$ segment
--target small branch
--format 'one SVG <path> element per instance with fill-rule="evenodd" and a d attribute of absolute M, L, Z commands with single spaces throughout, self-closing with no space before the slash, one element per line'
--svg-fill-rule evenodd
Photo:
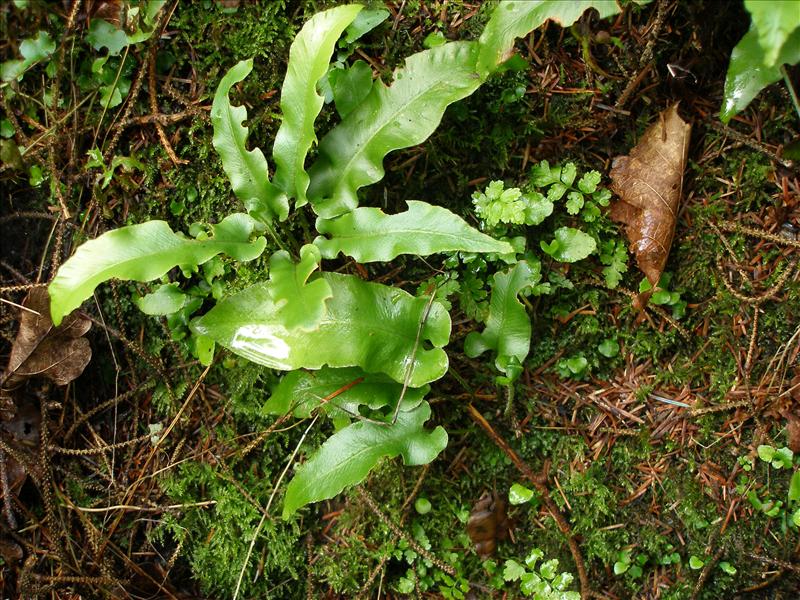
<path fill-rule="evenodd" d="M 473 419 L 489 436 L 492 440 L 511 460 L 520 473 L 533 484 L 542 497 L 546 508 L 554 519 L 560 530 L 567 540 L 568 545 L 577 569 L 581 590 L 581 599 L 587 600 L 593 595 L 585 566 L 578 544 L 571 532 L 570 526 L 550 496 L 547 485 L 546 466 L 542 473 L 535 473 L 516 453 L 508 444 L 492 427 L 488 422 L 472 404 L 468 404 L 467 407 L 470 415 Z"/>
<path fill-rule="evenodd" d="M 386 516 L 375 503 L 369 493 L 361 487 L 358 487 L 356 491 L 362 499 L 373 512 L 396 536 L 405 540 L 413 550 L 431 562 L 444 572 L 454 578 L 458 577 L 456 570 L 450 565 L 445 563 L 423 548 L 412 538 L 405 533 Z"/>

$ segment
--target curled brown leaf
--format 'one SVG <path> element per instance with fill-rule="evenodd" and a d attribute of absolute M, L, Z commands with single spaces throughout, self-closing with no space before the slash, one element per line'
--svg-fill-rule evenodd
<path fill-rule="evenodd" d="M 691 126 L 679 117 L 677 103 L 660 114 L 659 120 L 648 128 L 640 141 L 627 156 L 616 157 L 610 175 L 612 182 L 611 188 L 621 198 L 611 206 L 611 218 L 626 225 L 626 234 L 639 266 L 654 289 L 657 285 L 666 264 L 674 234 L 682 191 L 683 175 L 687 158 Z M 644 308 L 652 292 L 644 292 L 637 300 L 638 308 Z"/>
<path fill-rule="evenodd" d="M 505 501 L 496 494 L 486 492 L 476 503 L 471 510 L 467 525 L 467 531 L 468 535 L 475 546 L 476 551 L 481 558 L 485 558 L 493 554 L 496 548 L 497 541 L 506 538 L 508 527 L 508 520 Z"/>
<path fill-rule="evenodd" d="M 3 387 L 8 390 L 18 386 L 27 379 L 34 376 L 46 377 L 58 385 L 66 385 L 81 374 L 91 358 L 91 348 L 89 342 L 84 336 L 91 326 L 90 321 L 74 313 L 65 318 L 61 325 L 55 329 L 50 318 L 49 305 L 49 297 L 46 288 L 34 288 L 23 301 L 24 308 L 21 312 L 19 329 L 12 347 L 7 368 L 3 378 Z"/>

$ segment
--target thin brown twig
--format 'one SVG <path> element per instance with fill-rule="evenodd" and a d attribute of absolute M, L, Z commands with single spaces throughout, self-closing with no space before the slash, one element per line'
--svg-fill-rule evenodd
<path fill-rule="evenodd" d="M 370 494 L 362 487 L 358 487 L 356 490 L 360 497 L 380 520 L 397 536 L 407 542 L 412 549 L 435 565 L 441 570 L 454 578 L 458 576 L 456 571 L 451 565 L 447 564 L 422 547 L 412 538 L 403 531 L 385 515 L 375 503 Z"/>
<path fill-rule="evenodd" d="M 149 51 L 149 59 L 148 90 L 150 110 L 153 115 L 159 114 L 156 93 L 156 60 L 157 44 L 151 44 Z M 166 135 L 163 125 L 158 119 L 153 122 L 155 127 L 160 141 L 170 159 L 176 166 L 188 162 L 177 157 Z"/>
<path fill-rule="evenodd" d="M 572 534 L 570 526 L 552 499 L 546 484 L 547 478 L 546 473 L 535 473 L 516 453 L 508 444 L 492 427 L 479 411 L 471 403 L 466 406 L 472 418 L 489 436 L 492 440 L 509 458 L 522 475 L 531 482 L 541 495 L 544 503 L 562 533 L 565 537 L 574 560 L 580 583 L 581 593 L 581 598 L 585 600 L 591 597 L 592 593 L 591 587 L 580 549 L 576 540 Z"/>

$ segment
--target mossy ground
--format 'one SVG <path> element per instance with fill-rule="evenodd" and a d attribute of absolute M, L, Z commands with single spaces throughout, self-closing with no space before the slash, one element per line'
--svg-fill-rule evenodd
<path fill-rule="evenodd" d="M 114 410 L 100 411 L 69 447 L 91 448 L 93 435 L 119 442 L 148 433 L 148 425 L 176 423 L 171 437 L 156 451 L 145 443 L 90 457 L 50 456 L 49 496 L 29 481 L 18 493 L 26 521 L 42 532 L 1 530 L 31 558 L 16 564 L 4 556 L 0 583 L 12 598 L 20 588 L 66 598 L 72 591 L 94 597 L 232 597 L 247 556 L 241 598 L 516 597 L 520 584 L 502 581 L 504 560 L 522 561 L 534 547 L 574 574 L 577 569 L 563 536 L 539 500 L 509 509 L 513 531 L 488 562 L 477 558 L 465 530 L 470 509 L 486 490 L 506 496 L 512 483 L 530 484 L 464 409 L 470 401 L 534 471 L 546 470 L 549 493 L 577 537 L 593 590 L 608 598 L 728 598 L 748 592 L 792 599 L 800 588 L 797 528 L 788 527 L 786 510 L 769 517 L 746 500 L 749 490 L 785 504 L 791 470 L 779 470 L 756 458 L 757 445 L 786 446 L 790 380 L 795 376 L 800 288 L 796 272 L 766 301 L 750 305 L 723 286 L 724 277 L 743 295 L 756 296 L 773 285 L 798 249 L 734 231 L 722 232 L 736 255 L 731 256 L 712 225 L 727 221 L 774 233 L 800 226 L 798 173 L 769 154 L 797 137 L 797 117 L 781 85 L 770 87 L 732 126 L 745 142 L 715 124 L 728 56 L 748 23 L 741 6 L 704 2 L 667 2 L 663 26 L 654 25 L 657 8 L 630 6 L 615 23 L 585 21 L 591 34 L 605 28 L 620 44 L 589 44 L 594 60 L 611 78 L 587 66 L 578 33 L 551 25 L 517 46 L 530 68 L 497 76 L 470 98 L 449 108 L 439 129 L 425 144 L 388 156 L 386 179 L 364 193 L 364 203 L 400 209 L 408 198 L 447 206 L 474 222 L 469 195 L 494 178 L 524 184 L 530 165 L 542 159 L 608 172 L 612 157 L 627 153 L 660 111 L 676 100 L 694 126 L 682 206 L 669 262 L 670 286 L 689 305 L 678 326 L 661 312 L 637 313 L 626 294 L 602 286 L 599 262 L 563 272 L 573 283 L 532 303 L 534 335 L 526 368 L 507 411 L 507 391 L 494 385 L 491 360 L 468 360 L 462 353 L 464 335 L 476 327 L 454 301 L 451 373 L 432 387 L 433 421 L 449 431 L 450 445 L 430 467 L 405 468 L 396 461 L 385 461 L 363 485 L 386 518 L 380 519 L 355 490 L 303 510 L 290 522 L 279 520 L 280 477 L 307 424 L 287 424 L 243 456 L 244 448 L 275 421 L 262 408 L 277 374 L 222 352 L 207 374 L 192 358 L 185 338 L 173 340 L 166 326 L 137 312 L 130 297 L 147 286 L 119 284 L 101 289 L 89 311 L 99 319 L 91 338 L 95 361 L 70 390 L 38 389 L 40 397 L 58 400 L 49 424 L 58 445 L 68 425 L 107 399 L 131 392 Z M 51 221 L 27 213 L 59 206 L 54 186 L 61 185 L 75 225 L 94 235 L 107 228 L 157 217 L 184 231 L 194 222 L 214 222 L 238 207 L 211 143 L 210 99 L 223 72 L 238 60 L 255 57 L 254 73 L 232 93 L 248 110 L 251 141 L 267 150 L 279 124 L 279 90 L 292 38 L 307 17 L 335 2 L 178 2 L 157 48 L 156 99 L 159 112 L 186 116 L 163 127 L 180 164 L 174 164 L 151 122 L 125 127 L 116 154 L 137 157 L 145 169 L 118 175 L 102 190 L 84 164 L 94 139 L 75 125 L 58 129 L 74 148 L 49 162 L 46 150 L 25 159 L 26 172 L 2 167 L 4 244 L 3 287 L 35 280 L 39 267 L 64 258 L 44 248 Z M 435 29 L 452 39 L 475 39 L 489 12 L 485 2 L 392 2 L 390 19 L 361 42 L 358 51 L 386 76 Z M 20 40 L 43 28 L 59 41 L 66 19 L 59 6 L 31 2 L 31 8 L 1 7 L 5 59 L 14 56 Z M 39 100 L 53 80 L 38 67 L 3 102 L 30 141 L 53 119 Z M 92 57 L 83 12 L 62 78 L 65 91 L 62 115 L 83 98 L 69 78 Z M 434 257 L 430 264 L 402 260 L 361 274 L 384 276 L 413 293 L 442 263 Z M 228 265 L 220 278 L 231 292 L 263 277 L 266 258 L 247 265 Z M 126 103 L 105 115 L 95 102 L 80 121 L 109 142 Z M 608 110 L 640 69 L 639 58 L 652 38 L 653 66 L 620 112 Z M 589 369 L 573 377 L 558 373 L 558 360 L 578 354 L 587 359 Z M 640 558 L 641 572 L 613 573 L 625 550 Z M 79 512 L 73 508 L 115 505 L 138 505 L 145 512 Z M 293 217 L 285 231 L 302 240 L 311 212 Z M 453 578 L 415 550 L 410 538 L 457 572 Z M 147 116 L 149 85 L 146 80 L 130 114 Z M 621 288 L 635 290 L 641 277 L 631 257 Z M 11 342 L 16 311 L 3 303 L 3 335 Z M 148 43 L 130 49 L 135 72 L 146 67 Z M 689 68 L 696 84 L 669 76 L 667 63 Z M 315 448 L 331 431 L 319 426 L 311 430 L 304 447 Z M 606 339 L 617 340 L 622 352 L 609 358 L 597 348 Z M 45 183 L 32 187 L 27 168 L 41 166 Z M 413 503 L 420 496 L 430 501 L 431 511 L 420 515 Z M 598 226 L 616 240 L 617 228 L 604 216 Z M 708 572 L 689 566 L 692 555 L 712 565 Z M 331 123 L 335 113 L 326 107 L 319 122 Z M 736 568 L 735 575 L 718 568 L 722 560 Z M 3 291 L 4 297 L 20 302 L 18 291 Z M 756 283 L 742 282 L 738 268 Z"/>

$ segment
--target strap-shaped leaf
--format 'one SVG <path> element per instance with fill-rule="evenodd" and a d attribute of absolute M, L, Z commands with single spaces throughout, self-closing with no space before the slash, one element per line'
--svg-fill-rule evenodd
<path fill-rule="evenodd" d="M 99 284 L 113 278 L 145 282 L 159 278 L 176 266 L 195 266 L 203 263 L 219 253 L 224 253 L 240 261 L 249 261 L 259 256 L 267 245 L 263 236 L 249 242 L 256 225 L 254 219 L 244 214 L 233 214 L 218 224 L 211 226 L 213 235 L 207 239 L 192 239 L 172 231 L 165 221 L 151 221 L 110 231 L 81 245 L 72 257 L 62 265 L 49 287 L 53 323 L 58 325 L 63 317 L 89 298 Z"/>
<path fill-rule="evenodd" d="M 330 416 L 335 416 L 337 412 L 345 411 L 350 414 L 357 414 L 359 406 L 366 406 L 372 409 L 394 406 L 402 393 L 402 384 L 396 382 L 384 374 L 377 373 L 369 374 L 356 367 L 335 369 L 326 367 L 316 371 L 297 370 L 286 374 L 272 392 L 271 396 L 264 406 L 264 410 L 271 414 L 285 414 L 291 409 L 295 417 L 302 418 L 308 417 L 317 407 L 323 405 Z M 403 409 L 410 410 L 417 407 L 429 390 L 429 385 L 418 388 L 408 388 L 404 396 Z"/>
<path fill-rule="evenodd" d="M 317 325 L 325 313 L 325 303 L 332 295 L 331 287 L 322 277 L 308 283 L 308 279 L 318 267 L 321 259 L 319 248 L 310 244 L 301 247 L 299 264 L 294 264 L 288 252 L 282 250 L 275 253 L 270 259 L 271 293 L 278 309 L 277 318 L 283 321 L 287 330 L 299 327 L 310 329 Z"/>
<path fill-rule="evenodd" d="M 531 322 L 525 308 L 517 297 L 520 291 L 532 284 L 536 280 L 534 272 L 526 261 L 519 261 L 513 268 L 505 272 L 499 272 L 494 275 L 491 293 L 490 307 L 486 327 L 482 333 L 472 332 L 466 336 L 464 347 L 466 355 L 473 359 L 487 350 L 493 350 L 496 354 L 496 367 L 505 372 L 509 359 L 513 357 L 521 364 L 529 353 L 531 333 Z"/>
<path fill-rule="evenodd" d="M 426 431 L 424 425 L 431 413 L 429 404 L 425 402 L 412 411 L 399 413 L 397 422 L 390 427 L 361 420 L 332 435 L 299 469 L 287 488 L 283 511 L 283 519 L 288 518 L 304 505 L 333 497 L 347 487 L 361 482 L 383 457 L 402 456 L 404 464 L 411 466 L 430 463 L 446 446 L 448 439 L 446 431 L 440 426 L 431 431 Z"/>
<path fill-rule="evenodd" d="M 330 235 L 330 239 L 320 236 L 314 242 L 321 250 L 325 258 L 335 258 L 340 251 L 362 262 L 389 261 L 401 254 L 413 254 L 424 256 L 435 253 L 448 251 L 511 253 L 513 249 L 510 244 L 495 239 L 471 227 L 462 219 L 445 208 L 431 205 L 423 201 L 407 201 L 408 211 L 393 215 L 387 215 L 377 208 L 360 207 L 333 220 L 317 219 L 316 228 L 320 233 Z"/>
<path fill-rule="evenodd" d="M 476 68 L 483 80 L 502 63 L 509 58 L 513 50 L 515 39 L 526 35 L 550 19 L 554 20 L 564 27 L 570 27 L 588 8 L 597 8 L 601 19 L 617 13 L 621 10 L 614 0 L 504 0 L 496 6 L 479 40 L 480 50 Z"/>
<path fill-rule="evenodd" d="M 362 9 L 361 5 L 345 5 L 315 14 L 303 27 L 296 37 L 290 49 L 288 67 L 281 94 L 281 107 L 283 119 L 274 143 L 273 156 L 276 166 L 273 183 L 290 197 L 296 197 L 296 206 L 307 204 L 306 193 L 310 179 L 304 168 L 305 157 L 315 139 L 314 122 L 323 105 L 324 99 L 317 92 L 316 85 L 328 70 L 330 59 L 340 35 Z"/>
<path fill-rule="evenodd" d="M 407 365 L 414 353 L 409 386 L 418 387 L 444 376 L 448 365 L 447 355 L 442 348 L 449 340 L 450 328 L 449 313 L 435 301 L 420 332 L 420 325 L 428 303 L 428 298 L 416 298 L 402 290 L 378 284 L 365 282 L 353 276 L 329 273 L 323 275 L 334 294 L 327 303 L 327 311 L 315 329 L 308 331 L 300 329 L 288 329 L 278 315 L 278 309 L 268 283 L 257 284 L 220 302 L 204 316 L 191 322 L 193 332 L 211 337 L 235 353 L 257 363 L 280 370 L 319 369 L 324 366 L 337 367 L 359 366 L 368 373 L 383 372 L 399 383 L 404 381 Z M 422 348 L 428 340 L 432 349 Z"/>
<path fill-rule="evenodd" d="M 308 195 L 317 214 L 325 218 L 334 218 L 358 206 L 357 189 L 378 181 L 384 176 L 383 159 L 391 151 L 416 145 L 428 138 L 438 125 L 447 106 L 473 93 L 481 82 L 475 71 L 477 45 L 473 42 L 452 42 L 412 55 L 406 59 L 405 67 L 396 71 L 394 81 L 388 88 L 378 79 L 369 94 L 340 124 L 332 129 L 320 142 L 319 157 L 309 171 L 311 179 Z"/>
<path fill-rule="evenodd" d="M 211 117 L 214 133 L 212 142 L 220 157 L 235 194 L 242 201 L 249 213 L 259 220 L 268 223 L 276 216 L 283 221 L 288 215 L 288 200 L 269 180 L 268 164 L 260 148 L 247 150 L 246 143 L 249 129 L 241 124 L 248 117 L 245 106 L 231 106 L 228 96 L 231 87 L 246 78 L 252 69 L 252 58 L 238 63 L 228 71 L 221 81 L 215 94 L 212 106 Z"/>

